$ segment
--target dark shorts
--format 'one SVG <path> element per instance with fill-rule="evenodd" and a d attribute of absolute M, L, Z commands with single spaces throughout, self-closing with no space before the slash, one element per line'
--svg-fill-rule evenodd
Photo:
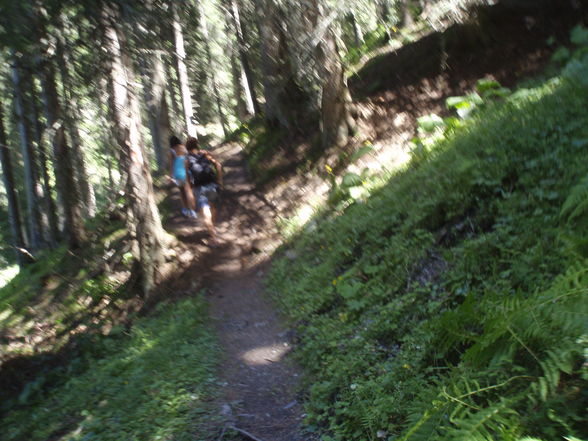
<path fill-rule="evenodd" d="M 218 192 L 219 188 L 218 184 L 214 183 L 203 185 L 194 187 L 194 192 L 198 207 L 202 208 L 210 205 L 210 203 L 214 203 L 218 198 Z"/>

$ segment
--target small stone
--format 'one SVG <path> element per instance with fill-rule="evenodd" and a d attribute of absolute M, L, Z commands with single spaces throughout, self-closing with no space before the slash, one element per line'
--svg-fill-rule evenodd
<path fill-rule="evenodd" d="M 289 260 L 294 260 L 298 257 L 296 252 L 293 250 L 287 250 L 285 254 L 286 258 L 291 259 Z"/>
<path fill-rule="evenodd" d="M 232 411 L 230 406 L 227 404 L 223 404 L 221 410 L 221 415 L 226 416 L 228 416 L 227 417 L 232 415 Z"/>
<path fill-rule="evenodd" d="M 293 407 L 297 404 L 297 401 L 295 400 L 289 403 L 285 406 L 282 408 L 285 410 L 287 410 Z"/>

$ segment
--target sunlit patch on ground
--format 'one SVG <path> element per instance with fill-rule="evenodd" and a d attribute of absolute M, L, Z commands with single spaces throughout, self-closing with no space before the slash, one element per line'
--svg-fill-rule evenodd
<path fill-rule="evenodd" d="M 280 362 L 285 355 L 289 352 L 291 348 L 289 344 L 285 342 L 278 342 L 273 344 L 256 348 L 246 351 L 241 355 L 241 359 L 249 366 L 255 366 L 266 365 L 273 363 Z"/>

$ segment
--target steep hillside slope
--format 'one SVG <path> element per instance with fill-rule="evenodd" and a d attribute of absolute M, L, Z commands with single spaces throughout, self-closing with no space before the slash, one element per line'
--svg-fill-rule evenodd
<path fill-rule="evenodd" d="M 300 361 L 310 370 L 309 419 L 332 440 L 500 440 L 586 438 L 585 414 L 588 401 L 587 321 L 588 307 L 587 168 L 585 158 L 588 145 L 588 118 L 584 109 L 588 96 L 588 30 L 576 27 L 571 38 L 579 47 L 561 74 L 518 91 L 496 102 L 488 96 L 467 121 L 445 120 L 431 143 L 412 159 L 412 165 L 369 197 L 352 198 L 303 230 L 275 266 L 268 285 L 298 328 Z"/>

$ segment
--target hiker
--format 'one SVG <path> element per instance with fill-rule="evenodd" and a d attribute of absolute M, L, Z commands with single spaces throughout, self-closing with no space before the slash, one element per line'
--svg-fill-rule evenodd
<path fill-rule="evenodd" d="M 196 202 L 212 239 L 216 244 L 216 230 L 214 225 L 215 213 L 214 203 L 218 198 L 219 192 L 223 186 L 222 165 L 207 151 L 200 149 L 199 142 L 196 138 L 189 137 L 186 142 L 186 147 L 188 152 L 187 161 L 187 166 L 190 182 L 193 188 Z"/>
<path fill-rule="evenodd" d="M 192 218 L 197 218 L 195 207 L 195 203 L 190 184 L 188 180 L 188 173 L 186 156 L 188 152 L 186 148 L 176 136 L 170 136 L 170 150 L 168 156 L 169 160 L 170 180 L 179 188 L 180 192 L 182 206 L 181 211 L 182 215 Z"/>

